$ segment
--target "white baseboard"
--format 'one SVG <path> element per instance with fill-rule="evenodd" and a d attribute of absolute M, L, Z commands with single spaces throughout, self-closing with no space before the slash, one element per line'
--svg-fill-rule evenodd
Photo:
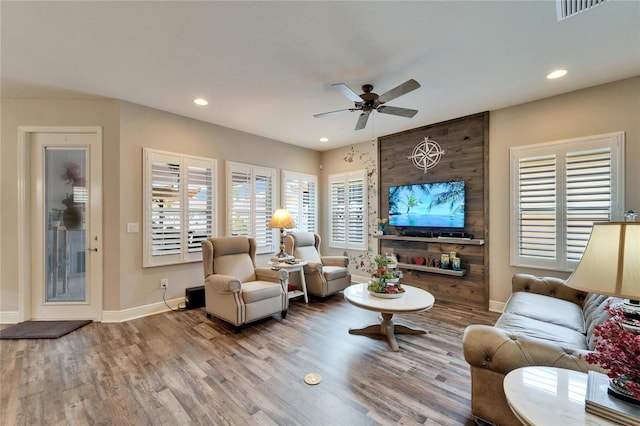
<path fill-rule="evenodd" d="M 489 305 L 489 311 L 500 313 L 502 313 L 504 308 L 506 304 L 505 302 L 501 302 L 495 301 L 490 300 Z"/>
<path fill-rule="evenodd" d="M 102 322 L 107 323 L 117 323 L 169 311 L 171 309 L 166 306 L 164 302 L 159 302 L 151 304 L 118 311 L 103 311 L 102 318 Z M 174 309 L 177 309 L 178 305 L 183 306 L 185 301 L 184 298 L 175 298 L 166 302 Z"/>
<path fill-rule="evenodd" d="M 0 312 L 0 324 L 16 324 L 20 322 L 20 316 L 18 311 L 7 311 L 5 312 Z"/>
<path fill-rule="evenodd" d="M 158 302 L 152 304 L 141 306 L 120 311 L 103 311 L 101 322 L 110 323 L 118 323 L 142 317 L 169 311 L 171 309 L 163 302 Z M 20 322 L 20 316 L 18 311 L 6 311 L 4 312 L 0 312 L 0 324 L 16 324 Z M 173 309 L 177 309 L 178 306 L 184 306 L 185 299 L 183 297 L 166 301 Z"/>

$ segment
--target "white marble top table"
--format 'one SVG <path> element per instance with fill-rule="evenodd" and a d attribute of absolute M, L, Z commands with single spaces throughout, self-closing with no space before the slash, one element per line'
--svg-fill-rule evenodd
<path fill-rule="evenodd" d="M 576 371 L 551 367 L 536 367 L 519 368 L 510 372 L 505 376 L 503 384 L 505 395 L 510 406 L 516 417 L 526 425 L 547 426 L 554 426 L 563 425 L 567 426 L 582 425 L 611 425 L 615 424 L 602 417 L 585 412 L 585 399 L 587 384 L 587 374 Z"/>
<path fill-rule="evenodd" d="M 381 298 L 371 295 L 367 289 L 368 283 L 362 284 L 354 284 L 344 290 L 344 297 L 350 303 L 360 308 L 381 313 L 381 323 L 357 329 L 349 329 L 349 334 L 362 335 L 382 335 L 386 337 L 393 351 L 399 351 L 399 347 L 394 334 L 426 334 L 425 330 L 413 328 L 404 325 L 394 324 L 392 318 L 395 313 L 403 313 L 418 312 L 430 309 L 433 305 L 435 301 L 433 295 L 426 291 L 412 286 L 402 285 L 405 290 L 405 294 L 401 297 L 393 299 Z"/>

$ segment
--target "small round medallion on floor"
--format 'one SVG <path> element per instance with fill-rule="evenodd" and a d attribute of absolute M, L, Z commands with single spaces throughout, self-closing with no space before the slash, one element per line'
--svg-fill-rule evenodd
<path fill-rule="evenodd" d="M 308 373 L 304 378 L 305 383 L 309 385 L 315 385 L 319 384 L 322 380 L 322 378 L 319 374 L 315 373 Z"/>

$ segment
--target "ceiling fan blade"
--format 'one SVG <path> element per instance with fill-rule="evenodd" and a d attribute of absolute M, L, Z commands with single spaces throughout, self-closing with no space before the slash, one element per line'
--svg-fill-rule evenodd
<path fill-rule="evenodd" d="M 339 83 L 335 84 L 332 84 L 332 87 L 334 87 L 341 91 L 345 97 L 355 102 L 361 102 L 362 100 L 360 96 L 354 91 L 344 83 Z"/>
<path fill-rule="evenodd" d="M 363 112 L 359 117 L 355 127 L 355 130 L 360 130 L 365 128 L 367 123 L 368 118 L 370 114 L 370 112 Z"/>
<path fill-rule="evenodd" d="M 403 95 L 416 89 L 421 87 L 419 83 L 413 79 L 407 81 L 390 90 L 379 96 L 378 100 L 380 103 L 384 103 Z"/>
<path fill-rule="evenodd" d="M 414 117 L 418 112 L 418 110 L 403 108 L 391 106 L 380 106 L 377 110 L 381 113 L 389 114 L 399 116 L 410 118 Z"/>
<path fill-rule="evenodd" d="M 312 117 L 319 118 L 331 115 L 338 114 L 343 112 L 352 111 L 355 109 L 351 108 L 347 108 L 349 109 L 344 109 L 333 111 L 323 113 L 315 114 Z"/>

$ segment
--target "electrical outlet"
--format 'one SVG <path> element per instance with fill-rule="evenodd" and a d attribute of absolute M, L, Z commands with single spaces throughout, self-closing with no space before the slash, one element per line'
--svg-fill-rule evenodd
<path fill-rule="evenodd" d="M 163 289 L 167 289 L 168 287 L 168 279 L 161 279 L 160 282 L 160 288 Z"/>

